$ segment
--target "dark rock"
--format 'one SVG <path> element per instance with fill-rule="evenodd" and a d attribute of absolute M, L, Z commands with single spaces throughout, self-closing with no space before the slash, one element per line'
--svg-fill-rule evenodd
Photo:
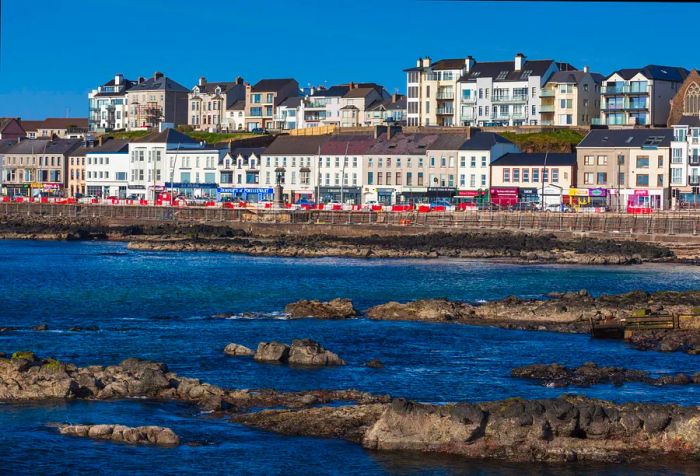
<path fill-rule="evenodd" d="M 300 318 L 309 317 L 323 319 L 342 319 L 356 317 L 358 313 L 354 308 L 351 300 L 347 299 L 337 298 L 330 301 L 323 302 L 316 300 L 303 300 L 288 304 L 285 308 L 285 312 L 292 318 Z"/>
<path fill-rule="evenodd" d="M 172 429 L 158 426 L 151 426 L 129 427 L 121 425 L 102 425 L 61 425 L 59 428 L 59 433 L 64 435 L 104 440 L 123 443 L 165 446 L 177 446 L 180 442 L 179 438 Z"/>
<path fill-rule="evenodd" d="M 292 343 L 288 356 L 288 363 L 298 365 L 322 366 L 345 365 L 345 361 L 334 353 L 325 349 L 318 343 L 310 339 L 294 339 Z"/>
<path fill-rule="evenodd" d="M 48 330 L 48 326 L 45 324 L 40 324 L 32 327 L 32 330 L 37 331 L 46 331 Z"/>
<path fill-rule="evenodd" d="M 284 343 L 274 342 L 260 342 L 254 355 L 254 360 L 264 362 L 277 362 L 286 363 L 289 357 L 290 347 Z"/>
<path fill-rule="evenodd" d="M 366 363 L 367 367 L 374 368 L 383 368 L 384 366 L 384 364 L 378 359 L 372 359 Z"/>

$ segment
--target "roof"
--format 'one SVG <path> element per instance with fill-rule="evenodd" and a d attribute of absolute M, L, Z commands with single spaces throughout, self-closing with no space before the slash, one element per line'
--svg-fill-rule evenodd
<path fill-rule="evenodd" d="M 467 141 L 462 144 L 459 150 L 490 150 L 495 145 L 499 143 L 507 144 L 511 144 L 513 143 L 504 137 L 494 132 L 489 132 L 475 131 Z"/>
<path fill-rule="evenodd" d="M 85 153 L 111 153 L 128 152 L 128 145 L 129 141 L 122 139 L 111 139 L 111 138 L 103 142 L 102 146 L 97 145 L 93 147 L 87 147 Z"/>
<path fill-rule="evenodd" d="M 467 136 L 460 134 L 451 134 L 439 134 L 438 138 L 428 147 L 428 149 L 435 150 L 459 150 L 462 145 L 468 140 Z"/>
<path fill-rule="evenodd" d="M 153 77 L 147 79 L 141 83 L 135 83 L 129 91 L 130 92 L 138 91 L 157 90 L 183 92 L 189 92 L 190 90 L 173 80 L 165 76 L 157 78 Z"/>
<path fill-rule="evenodd" d="M 438 138 L 438 134 L 417 133 L 407 134 L 401 132 L 393 135 L 388 140 L 386 133 L 380 135 L 368 152 L 368 154 L 389 155 L 424 155 L 426 151 Z"/>
<path fill-rule="evenodd" d="M 232 157 L 236 157 L 240 155 L 247 159 L 252 155 L 260 157 L 265 150 L 265 147 L 236 147 L 231 152 Z"/>
<path fill-rule="evenodd" d="M 376 92 L 376 89 L 372 87 L 355 87 L 357 88 L 352 88 L 347 91 L 347 93 L 342 97 L 347 98 L 362 98 L 366 97 L 372 93 L 372 92 Z"/>
<path fill-rule="evenodd" d="M 38 129 L 69 129 L 73 128 L 86 129 L 88 128 L 88 118 L 48 118 L 38 124 Z"/>
<path fill-rule="evenodd" d="M 641 68 L 632 68 L 620 69 L 610 74 L 606 79 L 608 79 L 616 74 L 626 80 L 630 79 L 639 73 L 641 73 L 649 79 L 678 82 L 682 82 L 689 73 L 689 71 L 681 67 L 654 65 L 648 65 Z"/>
<path fill-rule="evenodd" d="M 330 137 L 321 147 L 321 154 L 336 155 L 346 154 L 363 154 L 367 153 L 375 142 L 374 137 L 369 135 L 347 135 L 338 134 Z"/>
<path fill-rule="evenodd" d="M 327 135 L 315 136 L 296 136 L 280 135 L 264 150 L 263 155 L 314 155 L 318 153 L 320 147 L 331 137 Z"/>
<path fill-rule="evenodd" d="M 546 166 L 573 166 L 577 164 L 577 158 L 575 153 L 509 153 L 491 162 L 491 166 L 531 166 L 544 165 L 546 155 Z"/>
<path fill-rule="evenodd" d="M 396 102 L 394 102 L 390 99 L 384 102 L 387 110 L 400 110 L 407 109 L 407 97 L 404 95 L 400 95 L 402 96 L 398 97 Z"/>
<path fill-rule="evenodd" d="M 45 122 L 41 120 L 21 120 L 21 124 L 24 129 L 26 132 L 33 131 L 37 131 L 40 126 Z"/>
<path fill-rule="evenodd" d="M 156 143 L 179 144 L 199 144 L 199 141 L 173 128 L 168 128 L 161 132 L 153 132 L 143 137 L 134 140 L 131 142 L 142 143 Z"/>
<path fill-rule="evenodd" d="M 82 139 L 27 139 L 16 143 L 16 144 L 5 152 L 8 154 L 65 154 L 79 147 L 82 142 Z"/>
<path fill-rule="evenodd" d="M 246 104 L 245 99 L 240 99 L 232 104 L 228 109 L 229 110 L 244 110 Z"/>
<path fill-rule="evenodd" d="M 298 108 L 300 105 L 303 99 L 302 97 L 289 97 L 282 102 L 279 107 Z"/>
<path fill-rule="evenodd" d="M 135 83 L 133 80 L 125 79 L 127 78 L 122 78 L 121 83 L 124 87 L 124 88 L 118 91 L 106 92 L 99 92 L 94 96 L 118 96 L 126 94 L 126 91 L 130 89 Z M 102 85 L 100 86 L 103 87 L 116 86 L 114 77 Z"/>
<path fill-rule="evenodd" d="M 681 118 L 675 125 L 694 127 L 700 127 L 700 116 L 695 115 L 693 116 L 682 116 Z"/>
<path fill-rule="evenodd" d="M 291 83 L 296 87 L 297 83 L 295 79 L 289 78 L 284 78 L 282 79 L 264 79 L 257 82 L 251 89 L 254 92 L 269 92 L 278 91 L 287 86 Z"/>
<path fill-rule="evenodd" d="M 494 78 L 498 81 L 523 81 L 527 79 L 525 73 L 529 71 L 529 76 L 543 76 L 551 66 L 556 64 L 553 60 L 526 60 L 522 66 L 520 71 L 515 71 L 515 61 L 482 62 L 478 62 L 471 68 L 469 72 L 464 74 L 460 79 L 461 82 L 472 81 L 476 81 L 477 78 L 486 77 Z"/>
<path fill-rule="evenodd" d="M 13 146 L 19 142 L 15 139 L 0 139 L 0 154 L 3 154 L 13 147 Z"/>
<path fill-rule="evenodd" d="M 583 71 L 557 71 L 549 78 L 549 82 L 560 83 L 567 83 L 576 84 L 580 82 L 586 75 L 590 75 L 595 82 L 601 83 L 603 78 L 601 74 L 595 73 L 587 73 Z"/>
<path fill-rule="evenodd" d="M 578 145 L 577 148 L 604 148 L 608 147 L 625 148 L 639 148 L 645 146 L 668 147 L 673 139 L 673 130 L 668 128 L 658 129 L 595 129 L 590 131 Z"/>
<path fill-rule="evenodd" d="M 239 83 L 235 82 L 206 82 L 202 85 L 198 84 L 191 89 L 198 88 L 201 93 L 215 93 L 216 88 L 220 87 L 222 93 L 226 93 L 228 90 L 233 89 L 237 86 L 243 88 L 245 84 Z"/>
<path fill-rule="evenodd" d="M 3 131 L 8 125 L 14 121 L 16 121 L 20 124 L 20 120 L 17 118 L 0 118 L 0 131 Z"/>
<path fill-rule="evenodd" d="M 433 70 L 460 70 L 464 68 L 466 64 L 466 59 L 462 58 L 458 58 L 456 59 L 442 59 L 435 62 L 431 64 L 430 68 Z"/>
<path fill-rule="evenodd" d="M 349 85 L 334 85 L 327 89 L 319 89 L 315 90 L 310 96 L 315 97 L 341 97 L 345 95 L 349 91 L 350 87 Z"/>

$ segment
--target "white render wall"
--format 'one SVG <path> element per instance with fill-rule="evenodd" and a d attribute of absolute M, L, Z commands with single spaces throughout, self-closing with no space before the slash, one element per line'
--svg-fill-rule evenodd
<path fill-rule="evenodd" d="M 88 195 L 93 194 L 93 189 L 89 187 L 101 187 L 101 196 L 120 196 L 120 187 L 123 187 L 122 191 L 122 195 L 126 196 L 129 174 L 129 152 L 124 152 L 118 153 L 114 152 L 110 153 L 88 152 L 85 157 L 86 161 L 85 166 L 85 179 L 86 191 Z"/>

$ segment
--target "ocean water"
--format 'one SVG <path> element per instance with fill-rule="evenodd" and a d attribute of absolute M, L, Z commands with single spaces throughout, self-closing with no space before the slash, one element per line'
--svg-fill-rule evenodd
<path fill-rule="evenodd" d="M 665 373 L 698 371 L 698 356 L 637 351 L 620 342 L 592 340 L 587 336 L 484 328 L 452 324 L 381 322 L 358 319 L 341 321 L 285 320 L 281 312 L 285 304 L 298 299 L 348 297 L 361 309 L 391 300 L 443 297 L 474 302 L 512 295 L 536 297 L 551 291 L 587 289 L 594 294 L 623 292 L 638 289 L 700 289 L 700 268 L 685 266 L 583 267 L 547 265 L 520 265 L 479 261 L 448 261 L 261 258 L 211 253 L 165 253 L 131 252 L 122 243 L 83 243 L 0 241 L 0 326 L 21 326 L 19 331 L 0 334 L 0 352 L 29 350 L 81 365 L 117 363 L 130 356 L 163 361 L 176 373 L 230 388 L 274 388 L 284 390 L 353 388 L 428 402 L 479 401 L 519 396 L 531 398 L 554 397 L 568 391 L 616 401 L 638 401 L 700 405 L 699 386 L 654 387 L 637 384 L 556 389 L 509 377 L 512 367 L 539 362 L 579 365 L 587 361 Z M 679 474 L 695 472 L 696 467 L 650 463 L 642 466 L 580 465 L 515 465 L 412 454 L 371 452 L 341 440 L 288 437 L 246 428 L 185 405 L 137 401 L 34 404 L 0 404 L 0 473 L 7 474 L 452 474 Z M 339 368 L 303 369 L 253 363 L 251 359 L 226 357 L 221 350 L 231 341 L 255 348 L 258 342 L 310 337 L 342 356 L 349 364 Z M 60 436 L 50 424 L 71 422 L 171 426 L 185 443 L 177 448 L 138 447 Z M 98 325 L 98 332 L 70 332 L 69 327 Z M 386 365 L 383 369 L 369 369 L 363 364 L 376 357 Z M 30 326 L 47 323 L 49 331 L 31 331 Z M 232 318 L 212 318 L 213 313 L 232 313 Z"/>

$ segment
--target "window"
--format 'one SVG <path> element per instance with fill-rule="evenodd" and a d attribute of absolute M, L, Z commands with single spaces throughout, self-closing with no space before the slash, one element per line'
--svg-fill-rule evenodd
<path fill-rule="evenodd" d="M 559 181 L 559 169 L 557 168 L 552 168 L 551 171 L 552 177 L 551 181 L 553 182 L 551 183 L 558 183 Z"/>
<path fill-rule="evenodd" d="M 533 168 L 532 171 L 532 182 L 534 183 L 538 183 L 539 181 L 539 177 L 540 177 L 538 168 Z"/>
<path fill-rule="evenodd" d="M 644 156 L 640 156 L 636 158 L 636 167 L 639 168 L 649 168 L 649 157 Z"/>
<path fill-rule="evenodd" d="M 601 166 L 603 165 L 607 165 L 608 160 L 607 156 L 605 156 L 599 155 L 597 158 L 597 165 Z"/>
<path fill-rule="evenodd" d="M 506 168 L 504 168 L 503 171 L 503 182 L 510 182 L 510 169 Z"/>
<path fill-rule="evenodd" d="M 523 168 L 522 171 L 522 182 L 527 183 L 529 182 L 529 169 L 527 168 Z"/>
<path fill-rule="evenodd" d="M 407 186 L 411 186 L 413 185 L 412 176 L 412 172 L 407 172 L 406 175 L 406 184 Z"/>
<path fill-rule="evenodd" d="M 590 172 L 586 172 L 585 174 L 584 172 L 584 184 L 589 185 L 593 185 L 594 183 L 594 173 Z"/>
<path fill-rule="evenodd" d="M 391 172 L 386 172 L 386 185 L 391 185 Z"/>
<path fill-rule="evenodd" d="M 465 186 L 465 174 L 460 174 L 460 179 L 459 177 L 460 185 L 461 186 Z"/>
<path fill-rule="evenodd" d="M 671 171 L 671 183 L 676 185 L 681 184 L 682 184 L 683 180 L 683 170 L 679 168 L 672 168 Z"/>
<path fill-rule="evenodd" d="M 417 185 L 419 186 L 423 186 L 424 184 L 424 173 L 422 172 L 418 172 L 417 179 Z"/>
<path fill-rule="evenodd" d="M 476 176 L 475 174 L 471 174 L 470 177 L 470 187 L 472 187 L 472 188 L 476 186 L 475 181 L 476 183 Z"/>
<path fill-rule="evenodd" d="M 476 157 L 474 156 L 472 156 L 470 162 L 470 166 L 471 168 L 475 168 L 476 166 Z"/>
<path fill-rule="evenodd" d="M 520 169 L 518 168 L 514 168 L 512 171 L 512 176 L 513 182 L 519 182 L 520 180 Z"/>
<path fill-rule="evenodd" d="M 662 174 L 658 174 L 657 177 L 657 187 L 663 187 L 664 185 L 664 175 Z"/>
<path fill-rule="evenodd" d="M 367 179 L 367 184 L 369 185 L 373 185 L 374 183 L 374 173 L 372 172 L 368 172 Z"/>
<path fill-rule="evenodd" d="M 683 160 L 683 158 L 682 149 L 678 148 L 673 148 L 672 151 L 672 158 L 671 163 L 674 164 L 682 164 Z"/>
<path fill-rule="evenodd" d="M 659 168 L 663 168 L 664 164 L 663 156 L 661 155 L 660 154 L 657 158 L 657 167 Z"/>
<path fill-rule="evenodd" d="M 640 186 L 647 187 L 649 186 L 649 175 L 647 174 L 637 174 L 636 179 L 636 186 Z"/>
<path fill-rule="evenodd" d="M 481 186 L 485 186 L 486 184 L 486 176 L 487 175 L 483 174 L 481 176 Z"/>
<path fill-rule="evenodd" d="M 487 165 L 487 160 L 486 156 L 482 156 L 481 159 L 481 167 L 486 167 Z"/>
<path fill-rule="evenodd" d="M 460 158 L 460 167 L 466 167 L 466 157 L 462 156 Z"/>
<path fill-rule="evenodd" d="M 395 175 L 395 185 L 401 185 L 402 183 L 402 176 L 401 172 L 396 172 Z"/>

